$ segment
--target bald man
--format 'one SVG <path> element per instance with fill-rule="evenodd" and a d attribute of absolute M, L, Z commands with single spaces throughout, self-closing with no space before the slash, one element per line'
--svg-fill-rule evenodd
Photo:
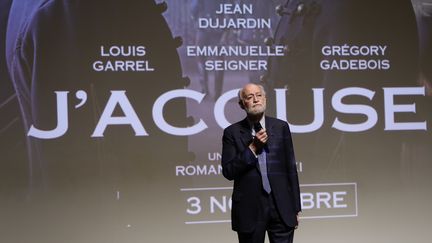
<path fill-rule="evenodd" d="M 274 118 L 265 116 L 266 106 L 266 94 L 264 88 L 260 85 L 250 83 L 245 85 L 238 93 L 240 107 L 246 112 L 246 118 L 226 128 L 223 135 L 222 161 L 223 175 L 229 180 L 234 180 L 234 185 L 232 199 L 232 229 L 237 232 L 240 243 L 263 243 L 267 231 L 270 243 L 287 243 L 293 241 L 294 230 L 298 224 L 298 215 L 301 210 L 299 185 L 296 164 L 290 130 L 287 122 Z"/>

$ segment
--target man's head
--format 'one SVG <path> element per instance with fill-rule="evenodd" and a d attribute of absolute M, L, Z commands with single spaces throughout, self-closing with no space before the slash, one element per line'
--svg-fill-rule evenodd
<path fill-rule="evenodd" d="M 245 110 L 248 116 L 256 116 L 261 115 L 265 112 L 266 108 L 266 96 L 265 91 L 263 86 L 258 84 L 248 83 L 240 90 L 238 94 L 239 102 L 240 107 Z"/>

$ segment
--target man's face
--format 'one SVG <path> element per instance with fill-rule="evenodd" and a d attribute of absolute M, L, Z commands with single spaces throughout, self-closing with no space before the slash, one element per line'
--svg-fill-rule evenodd
<path fill-rule="evenodd" d="M 251 84 L 252 85 L 248 85 L 244 88 L 243 95 L 243 103 L 245 111 L 250 115 L 256 115 L 264 113 L 266 109 L 266 99 L 265 95 L 262 91 L 259 86 Z"/>

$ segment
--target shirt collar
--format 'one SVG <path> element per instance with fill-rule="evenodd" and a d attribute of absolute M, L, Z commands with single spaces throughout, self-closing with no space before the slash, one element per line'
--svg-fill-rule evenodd
<path fill-rule="evenodd" d="M 248 119 L 247 120 L 248 122 L 252 132 L 252 135 L 255 135 L 255 132 L 253 128 L 254 123 Z M 260 122 L 261 125 L 264 129 L 265 127 L 265 114 L 263 114 L 263 115 L 259 122 Z"/>

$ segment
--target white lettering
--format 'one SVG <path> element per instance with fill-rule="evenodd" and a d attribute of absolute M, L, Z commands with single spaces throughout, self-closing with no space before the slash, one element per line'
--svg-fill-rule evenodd
<path fill-rule="evenodd" d="M 372 100 L 375 92 L 364 88 L 351 87 L 353 88 L 345 88 L 338 91 L 333 95 L 332 100 L 332 105 L 336 111 L 343 113 L 350 114 L 362 114 L 368 117 L 365 122 L 357 124 L 350 124 L 342 122 L 336 117 L 332 127 L 342 131 L 355 132 L 365 131 L 375 126 L 378 120 L 378 116 L 376 110 L 369 106 L 357 104 L 358 105 L 350 104 L 346 104 L 342 103 L 342 99 L 347 96 L 352 95 L 358 95 L 366 97 L 370 100 Z"/>
<path fill-rule="evenodd" d="M 425 87 L 394 87 L 390 88 L 383 88 L 384 92 L 385 124 L 385 130 L 427 130 L 426 121 L 418 122 L 395 122 L 395 113 L 408 113 L 406 112 L 416 113 L 416 107 L 415 103 L 411 104 L 400 104 L 398 105 L 394 104 L 394 96 L 401 95 L 420 95 L 425 96 Z"/>
<path fill-rule="evenodd" d="M 324 88 L 315 88 L 311 90 L 313 90 L 314 102 L 314 120 L 310 124 L 302 125 L 295 125 L 288 122 L 290 126 L 291 131 L 294 133 L 307 133 L 315 131 L 319 129 L 323 125 L 324 121 L 324 109 L 323 94 Z M 286 89 L 275 89 L 276 93 L 276 108 L 277 118 L 285 121 L 289 120 L 286 113 Z"/>
<path fill-rule="evenodd" d="M 219 97 L 215 104 L 214 111 L 214 116 L 218 125 L 223 129 L 231 125 L 226 118 L 225 113 L 225 106 L 227 102 L 233 98 L 237 97 L 237 95 L 240 89 L 235 89 L 230 91 L 229 91 Z"/>
<path fill-rule="evenodd" d="M 111 91 L 111 95 L 106 106 L 96 127 L 91 137 L 103 137 L 105 130 L 108 125 L 131 125 L 135 132 L 135 136 L 148 136 L 148 135 L 135 112 L 126 95 L 126 91 Z M 117 104 L 121 108 L 125 115 L 124 117 L 113 117 L 112 115 L 114 111 Z"/>
<path fill-rule="evenodd" d="M 50 139 L 57 138 L 65 134 L 68 129 L 68 103 L 67 99 L 68 91 L 55 91 L 57 100 L 57 125 L 55 129 L 51 130 L 41 130 L 32 125 L 31 126 L 28 132 L 28 136 L 44 139 Z"/>
<path fill-rule="evenodd" d="M 155 124 L 163 131 L 169 134 L 181 136 L 193 135 L 198 133 L 204 130 L 208 127 L 204 121 L 201 118 L 198 123 L 190 127 L 184 128 L 175 127 L 166 122 L 165 118 L 163 116 L 163 110 L 166 103 L 171 100 L 175 98 L 185 97 L 186 98 L 190 98 L 195 100 L 200 104 L 205 95 L 196 91 L 184 89 L 175 90 L 169 91 L 161 95 L 155 102 L 153 106 L 152 113 Z"/>

